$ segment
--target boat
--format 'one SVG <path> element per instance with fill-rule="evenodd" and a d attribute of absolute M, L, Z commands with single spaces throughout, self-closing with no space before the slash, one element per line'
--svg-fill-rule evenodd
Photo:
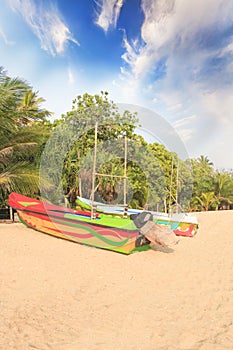
<path fill-rule="evenodd" d="M 94 218 L 91 211 L 83 210 L 76 210 L 59 206 L 32 198 L 13 192 L 8 196 L 8 202 L 9 206 L 16 210 L 20 221 L 27 226 L 35 230 L 60 238 L 83 244 L 126 254 L 149 249 L 156 243 L 165 246 L 171 246 L 179 242 L 172 231 L 155 224 L 151 218 L 151 214 L 146 212 L 138 214 L 136 218 L 128 216 L 126 217 L 101 213 L 96 213 Z"/>
<path fill-rule="evenodd" d="M 193 237 L 197 234 L 198 228 L 198 223 L 197 219 L 194 215 L 187 213 L 174 213 L 171 215 L 163 212 L 149 211 L 153 216 L 153 221 L 157 224 L 165 226 L 169 226 L 177 236 Z M 106 205 L 100 202 L 94 202 L 97 213 L 101 213 L 113 215 L 123 215 L 124 208 L 121 206 Z M 78 196 L 76 202 L 77 200 L 77 205 L 81 208 L 85 210 L 91 210 L 92 205 L 92 201 Z M 142 213 L 144 212 L 144 210 L 128 208 L 127 210 L 127 214 L 130 215 Z"/>
<path fill-rule="evenodd" d="M 91 196 L 90 200 L 82 197 L 77 197 L 76 201 L 78 206 L 82 209 L 91 211 L 92 215 L 96 213 L 115 216 L 122 216 L 126 218 L 130 215 L 142 214 L 146 211 L 142 210 L 128 208 L 128 205 L 126 201 L 127 173 L 127 137 L 125 137 L 124 154 L 124 174 L 123 176 L 98 173 L 96 170 L 97 144 L 98 124 L 96 121 L 95 128 L 95 133 L 94 156 L 93 160 L 92 183 L 92 187 Z M 154 223 L 161 226 L 173 231 L 176 236 L 181 236 L 192 237 L 196 235 L 198 228 L 198 222 L 196 217 L 185 212 L 180 213 L 176 212 L 171 215 L 166 213 L 150 211 L 152 215 L 152 219 Z M 95 182 L 96 176 L 103 177 L 111 176 L 111 178 L 117 177 L 118 178 L 122 178 L 124 182 L 124 202 L 122 206 L 102 203 L 95 201 L 95 192 L 97 187 Z M 177 172 L 176 195 L 175 202 L 176 200 L 176 206 L 178 209 L 178 172 Z M 170 203 L 172 199 L 171 189 L 170 190 Z M 173 162 L 172 164 L 172 173 L 173 171 Z M 171 182 L 170 188 L 172 188 L 172 184 Z"/>
<path fill-rule="evenodd" d="M 195 225 L 191 226 L 189 223 L 173 221 L 167 220 L 165 216 L 157 218 L 151 212 L 143 211 L 134 211 L 128 212 L 128 206 L 126 200 L 126 185 L 127 177 L 126 173 L 127 161 L 127 139 L 125 136 L 124 176 L 115 175 L 101 174 L 96 171 L 97 143 L 97 129 L 98 125 L 96 121 L 95 130 L 95 140 L 92 179 L 91 199 L 90 203 L 86 203 L 86 207 L 80 210 L 73 209 L 52 204 L 45 201 L 31 198 L 14 192 L 10 193 L 8 200 L 9 206 L 16 210 L 20 221 L 29 227 L 38 231 L 75 242 L 87 245 L 127 254 L 137 251 L 150 249 L 155 244 L 170 247 L 178 243 L 177 235 L 181 231 L 187 235 L 195 231 Z M 124 203 L 120 213 L 117 206 L 110 212 L 101 210 L 96 206 L 95 199 L 95 187 L 96 176 L 108 176 L 122 178 L 124 182 Z"/>

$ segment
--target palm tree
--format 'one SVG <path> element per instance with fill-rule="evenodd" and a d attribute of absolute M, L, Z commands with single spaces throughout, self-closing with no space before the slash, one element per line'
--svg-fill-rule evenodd
<path fill-rule="evenodd" d="M 230 196 L 229 198 L 230 193 L 229 189 L 230 185 L 230 177 L 228 173 L 222 172 L 224 173 L 217 172 L 215 177 L 216 195 L 218 202 L 218 204 L 217 208 L 218 210 L 218 206 L 222 206 L 224 205 L 229 206 L 231 203 Z"/>
<path fill-rule="evenodd" d="M 213 166 L 214 165 L 213 162 L 211 162 L 207 156 L 201 155 L 201 156 L 197 158 L 199 159 L 197 159 L 199 163 L 204 164 L 202 165 L 206 165 Z"/>
<path fill-rule="evenodd" d="M 40 108 L 41 103 L 45 102 L 45 99 L 42 98 L 37 96 L 38 92 L 34 92 L 31 90 L 27 90 L 29 91 L 25 91 L 19 104 L 17 108 L 18 116 L 19 114 L 18 123 L 21 125 L 27 125 L 32 123 L 33 121 L 38 120 L 44 120 L 46 116 L 50 116 L 51 114 L 52 113 L 48 111 Z"/>
<path fill-rule="evenodd" d="M 37 97 L 37 93 L 33 92 L 27 83 L 20 79 L 8 77 L 1 67 L 0 70 L 0 176 L 1 202 L 3 202 L 8 193 L 15 190 L 22 192 L 27 192 L 34 191 L 38 183 L 38 177 L 36 168 L 29 161 L 29 155 L 36 152 L 37 146 L 37 142 L 32 142 L 33 139 L 38 141 L 40 137 L 40 131 L 42 136 L 45 129 L 39 127 L 33 128 L 32 122 L 39 121 L 43 124 L 44 118 L 52 113 L 48 111 L 40 108 L 40 103 L 45 100 Z"/>
<path fill-rule="evenodd" d="M 197 196 L 196 198 L 197 200 L 200 204 L 201 205 L 201 209 L 205 209 L 203 210 L 208 211 L 211 207 L 213 205 L 217 202 L 217 200 L 215 196 L 214 192 L 208 192 L 206 193 L 201 193 L 203 194 L 199 197 Z"/>
<path fill-rule="evenodd" d="M 5 142 L 11 135 L 16 133 L 17 129 L 16 121 L 17 113 L 17 104 L 19 103 L 20 99 L 23 95 L 23 93 L 27 87 L 26 83 L 24 81 L 17 78 L 12 79 L 6 76 L 4 71 L 0 67 L 0 136 L 1 144 Z"/>

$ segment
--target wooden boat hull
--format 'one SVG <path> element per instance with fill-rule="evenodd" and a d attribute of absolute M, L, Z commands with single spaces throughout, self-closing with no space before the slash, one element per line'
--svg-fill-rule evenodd
<path fill-rule="evenodd" d="M 90 212 L 86 211 L 79 211 L 53 205 L 43 202 L 15 193 L 10 193 L 8 201 L 9 205 L 16 210 L 20 220 L 29 227 L 41 232 L 78 243 L 118 252 L 128 254 L 138 250 L 143 250 L 150 249 L 150 244 L 140 245 L 140 235 L 138 230 L 130 219 L 119 218 L 102 214 L 97 215 L 97 219 L 91 219 Z"/>

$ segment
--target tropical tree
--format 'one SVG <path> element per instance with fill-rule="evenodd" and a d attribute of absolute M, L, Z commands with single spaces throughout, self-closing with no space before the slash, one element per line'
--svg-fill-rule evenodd
<path fill-rule="evenodd" d="M 201 155 L 199 155 L 201 156 L 197 158 L 197 160 L 200 164 L 205 165 L 213 166 L 213 162 L 211 162 L 207 156 Z"/>
<path fill-rule="evenodd" d="M 80 194 L 85 192 L 85 183 L 91 183 L 90 177 L 92 173 L 93 159 L 92 155 L 95 141 L 95 124 L 98 123 L 98 159 L 100 159 L 100 145 L 109 150 L 112 146 L 112 140 L 124 140 L 125 135 L 129 138 L 133 137 L 133 132 L 135 128 L 137 120 L 136 115 L 126 111 L 120 115 L 117 107 L 114 102 L 109 100 L 107 92 L 101 92 L 100 95 L 90 95 L 86 93 L 82 96 L 78 96 L 73 101 L 72 110 L 63 115 L 61 121 L 56 123 L 56 127 L 53 132 L 52 136 L 46 146 L 46 150 L 43 155 L 42 164 L 42 171 L 54 179 L 54 200 L 58 201 L 62 194 L 68 195 L 70 193 Z M 99 182 L 99 189 L 104 186 L 104 178 L 98 180 Z M 115 153 L 120 150 L 121 146 L 113 147 Z M 88 193 L 84 194 L 87 198 L 90 194 L 91 186 L 89 186 Z M 113 182 L 112 189 L 109 194 L 114 197 L 113 190 Z M 101 161 L 108 162 L 106 157 Z M 45 190 L 43 195 L 47 196 Z M 85 158 L 85 164 L 82 163 Z M 98 170 L 99 164 L 96 165 Z M 103 151 L 103 155 L 107 153 Z"/>
<path fill-rule="evenodd" d="M 196 199 L 197 197 L 201 198 L 203 192 L 204 193 L 215 192 L 214 184 L 214 180 L 215 174 L 213 167 L 207 162 L 202 158 L 201 159 L 205 161 L 201 161 L 200 159 L 191 159 L 192 170 L 193 178 L 193 193 L 191 202 L 190 206 L 192 210 L 198 209 L 196 207 L 197 203 Z"/>
<path fill-rule="evenodd" d="M 31 87 L 24 81 L 18 78 L 12 78 L 8 77 L 2 68 L 0 71 L 0 188 L 1 192 L 0 203 L 1 205 L 5 204 L 8 193 L 15 190 L 25 193 L 26 192 L 35 191 L 36 185 L 38 193 L 38 172 L 35 165 L 38 152 L 38 147 L 45 141 L 46 135 L 46 130 L 48 133 L 48 123 L 46 126 L 46 117 L 52 114 L 50 112 L 40 107 L 40 103 L 45 101 L 37 96 L 37 93 L 32 92 Z"/>
<path fill-rule="evenodd" d="M 229 208 L 232 202 L 233 192 L 233 187 L 231 182 L 231 178 L 230 173 L 217 171 L 215 175 L 214 183 L 215 185 L 215 192 L 218 204 L 216 209 L 225 208 Z"/>
<path fill-rule="evenodd" d="M 197 196 L 196 199 L 199 203 L 201 211 L 202 210 L 208 211 L 211 208 L 215 207 L 217 202 L 217 199 L 214 193 L 215 192 L 208 192 L 206 193 L 202 193 L 200 197 Z"/>

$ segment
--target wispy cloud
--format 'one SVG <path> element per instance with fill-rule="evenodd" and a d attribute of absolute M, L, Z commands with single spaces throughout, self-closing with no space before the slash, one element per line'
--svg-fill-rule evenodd
<path fill-rule="evenodd" d="M 188 122 L 193 125 L 193 129 L 197 128 L 201 115 L 206 126 L 210 125 L 213 120 L 216 124 L 223 123 L 226 119 L 232 126 L 232 109 L 230 105 L 233 94 L 233 2 L 226 0 L 191 0 L 187 1 L 179 0 L 142 0 L 141 5 L 144 15 L 144 21 L 141 28 L 141 37 L 137 44 L 124 34 L 123 41 L 125 52 L 122 56 L 123 62 L 120 74 L 128 81 L 128 86 L 134 86 L 133 81 L 137 82 L 142 81 L 138 92 L 143 92 L 142 86 L 147 82 L 148 89 L 147 93 L 151 101 L 155 101 L 154 107 L 163 105 L 163 110 L 173 121 L 175 112 L 178 122 L 192 113 L 198 115 L 198 119 L 183 119 L 183 123 Z M 186 140 L 192 136 L 191 128 L 186 129 L 183 133 Z M 163 69 L 159 75 L 158 68 L 163 60 Z M 225 100 L 224 114 L 222 113 Z M 175 110 L 172 106 L 179 106 Z"/>
<path fill-rule="evenodd" d="M 70 67 L 68 69 L 68 80 L 69 84 L 72 84 L 70 85 L 74 84 L 75 80 L 74 75 Z"/>
<path fill-rule="evenodd" d="M 3 31 L 0 29 L 0 40 L 2 37 L 2 39 L 6 45 L 13 45 L 16 43 L 14 42 L 9 40 Z"/>
<path fill-rule="evenodd" d="M 183 128 L 179 130 L 176 130 L 178 134 L 181 138 L 184 143 L 187 143 L 187 141 L 191 140 L 194 135 L 196 131 L 194 128 Z"/>
<path fill-rule="evenodd" d="M 192 116 L 188 116 L 188 117 L 177 120 L 174 124 L 173 122 L 173 126 L 176 128 L 179 128 L 184 126 L 188 124 L 197 118 L 197 116 L 195 115 L 190 115 Z"/>
<path fill-rule="evenodd" d="M 173 126 L 181 138 L 182 138 L 183 142 L 186 142 L 192 139 L 196 132 L 196 128 L 193 125 L 193 123 L 197 121 L 197 119 L 198 119 L 196 115 L 192 115 L 190 116 L 176 120 L 173 124 Z"/>
<path fill-rule="evenodd" d="M 101 27 L 106 33 L 111 26 L 116 27 L 120 12 L 124 2 L 124 0 L 96 0 L 97 8 L 97 16 L 96 21 L 95 23 Z"/>
<path fill-rule="evenodd" d="M 20 13 L 23 17 L 26 22 L 38 38 L 41 44 L 42 49 L 49 52 L 50 54 L 54 56 L 58 54 L 62 54 L 64 52 L 66 44 L 70 41 L 78 45 L 79 45 L 78 41 L 74 38 L 68 27 L 63 19 L 54 3 L 49 1 L 45 2 L 39 2 L 31 0 L 9 0 L 12 9 Z"/>
<path fill-rule="evenodd" d="M 200 70 L 200 65 L 204 64 L 210 57 L 214 57 L 219 54 L 219 42 L 217 43 L 232 25 L 233 3 L 226 0 L 208 0 L 204 1 L 198 0 L 191 0 L 187 2 L 180 0 L 169 0 L 165 2 L 161 0 L 156 1 L 150 0 L 142 0 L 142 8 L 145 18 L 141 30 L 141 34 L 144 44 L 136 50 L 133 43 L 128 42 L 124 39 L 125 54 L 123 58 L 130 67 L 134 74 L 143 76 L 153 70 L 161 57 L 168 57 L 167 62 L 171 65 L 166 69 L 169 74 L 169 69 L 173 69 L 172 64 L 174 59 L 182 61 L 182 66 L 192 66 L 192 71 L 188 74 L 193 74 L 196 78 Z M 232 42 L 231 32 L 223 43 L 230 50 L 230 41 Z"/>

